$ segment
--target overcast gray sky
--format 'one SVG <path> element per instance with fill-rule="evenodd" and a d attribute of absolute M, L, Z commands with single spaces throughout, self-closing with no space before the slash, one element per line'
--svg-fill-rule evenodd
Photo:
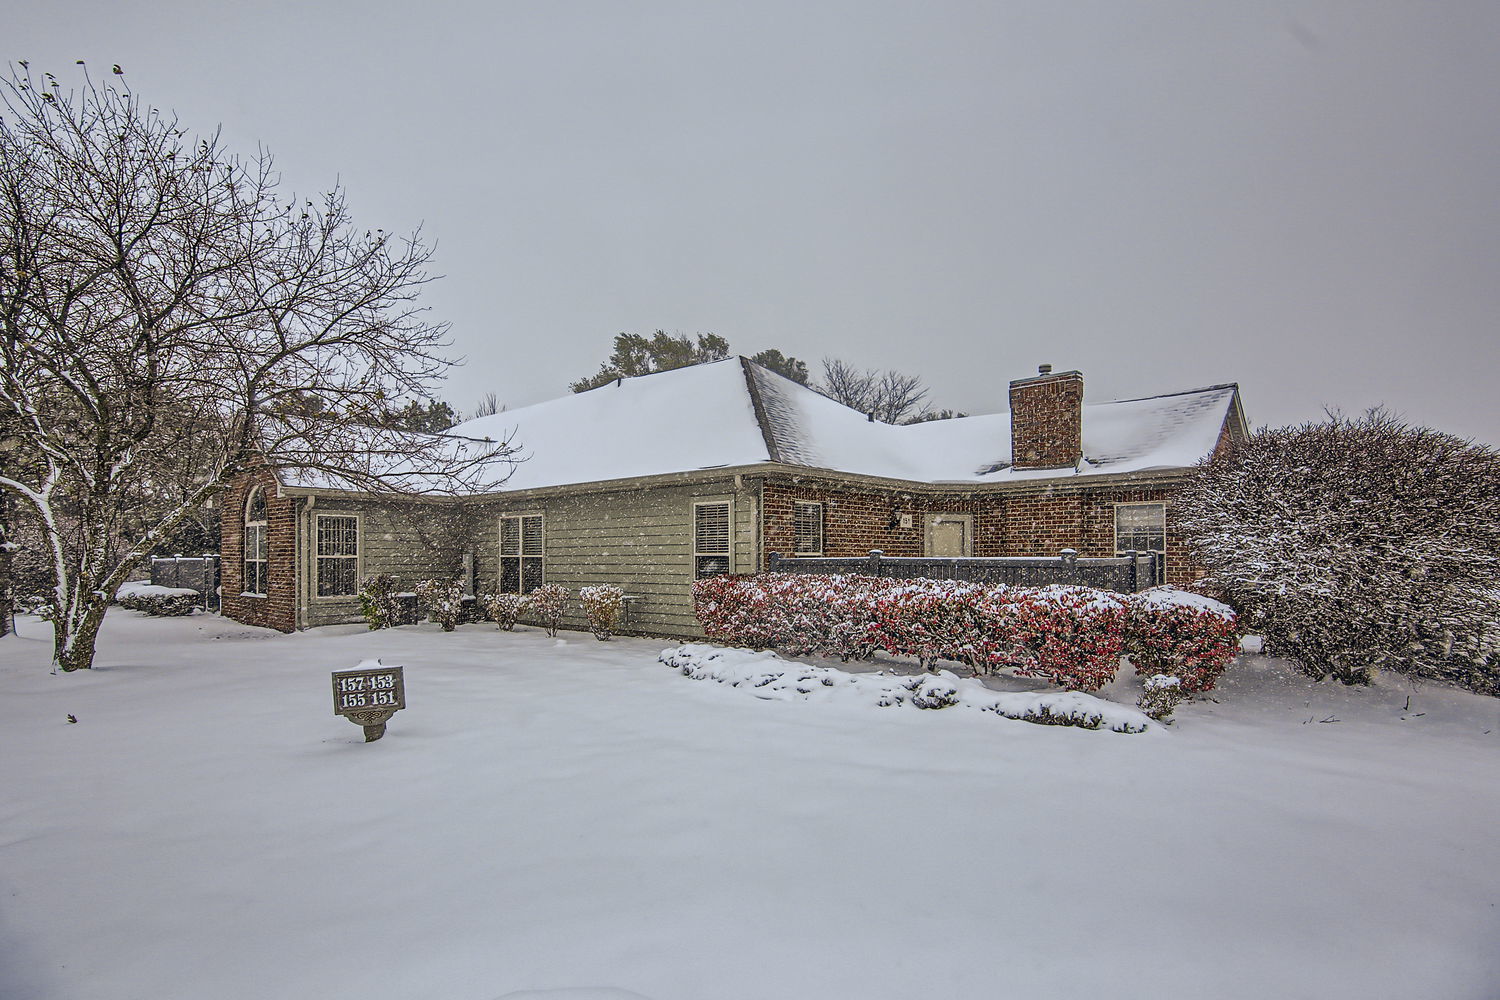
<path fill-rule="evenodd" d="M 444 277 L 426 298 L 467 359 L 444 393 L 461 410 L 492 390 L 512 408 L 566 393 L 567 382 L 596 370 L 618 331 L 718 332 L 741 354 L 772 346 L 813 362 L 825 355 L 923 374 L 937 404 L 981 413 L 1005 409 L 1006 383 L 1044 363 L 1083 370 L 1091 401 L 1239 381 L 1252 424 L 1286 424 L 1383 403 L 1416 422 L 1500 444 L 1500 184 L 1500 2 L 1284 2 L 786 3 L 250 3 L 54 1 L 9 5 L 0 42 L 5 57 L 65 76 L 82 57 L 98 72 L 120 62 L 133 89 L 200 131 L 222 123 L 231 147 L 273 151 L 289 188 L 308 192 L 342 179 L 360 224 L 400 230 L 423 224 Z"/>

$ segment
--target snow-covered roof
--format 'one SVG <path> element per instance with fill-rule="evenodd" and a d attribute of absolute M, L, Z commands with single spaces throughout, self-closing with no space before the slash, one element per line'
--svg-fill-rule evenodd
<path fill-rule="evenodd" d="M 281 486 L 307 489 L 357 492 L 379 484 L 382 488 L 421 494 L 468 495 L 496 490 L 502 487 L 506 474 L 503 443 L 471 439 L 457 433 L 432 434 L 312 419 L 267 421 L 262 427 L 264 437 L 274 442 L 273 450 L 283 464 L 275 470 Z"/>
<path fill-rule="evenodd" d="M 589 391 L 467 421 L 449 432 L 469 438 L 509 440 L 519 461 L 503 488 L 503 492 L 772 463 L 930 484 L 976 484 L 1186 468 L 1211 454 L 1236 398 L 1235 386 L 1225 385 L 1147 398 L 1084 405 L 1083 410 L 1084 460 L 1079 470 L 1015 470 L 1010 467 L 1010 415 L 1002 413 L 899 426 L 869 421 L 866 416 L 744 359 L 732 359 L 621 380 Z"/>

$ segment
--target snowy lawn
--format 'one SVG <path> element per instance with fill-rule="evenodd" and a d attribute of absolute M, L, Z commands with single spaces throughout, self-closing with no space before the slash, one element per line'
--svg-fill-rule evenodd
<path fill-rule="evenodd" d="M 467 626 L 447 635 L 428 625 L 374 633 L 341 626 L 286 637 L 206 616 L 154 620 L 112 610 L 94 672 L 50 676 L 45 627 L 23 618 L 20 637 L 0 640 L 0 998 L 488 1000 L 523 991 L 660 1000 L 897 1000 L 1010 997 L 1495 998 L 1500 986 L 1500 701 L 1388 680 L 1370 691 L 1314 685 L 1259 655 L 1233 664 L 1213 702 L 1184 704 L 1175 726 L 1134 735 L 1031 725 L 983 711 L 884 709 L 854 699 L 762 700 L 744 688 L 692 681 L 656 659 L 667 643 Z M 406 666 L 407 704 L 381 742 L 365 745 L 359 728 L 332 715 L 329 673 L 374 656 Z M 1129 705 L 1138 683 L 1130 677 L 1102 694 Z"/>

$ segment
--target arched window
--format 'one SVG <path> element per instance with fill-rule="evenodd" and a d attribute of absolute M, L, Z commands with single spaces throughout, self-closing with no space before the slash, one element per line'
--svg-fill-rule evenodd
<path fill-rule="evenodd" d="M 267 592 L 267 508 L 264 492 L 261 487 L 254 487 L 246 501 L 243 541 L 244 566 L 243 593 L 254 596 L 265 596 Z"/>

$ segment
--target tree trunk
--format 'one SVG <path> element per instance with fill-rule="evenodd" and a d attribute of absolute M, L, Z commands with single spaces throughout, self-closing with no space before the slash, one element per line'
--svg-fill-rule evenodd
<path fill-rule="evenodd" d="M 53 665 L 65 672 L 91 668 L 98 635 L 108 604 L 91 595 L 84 607 L 65 609 L 54 618 L 54 648 Z"/>

